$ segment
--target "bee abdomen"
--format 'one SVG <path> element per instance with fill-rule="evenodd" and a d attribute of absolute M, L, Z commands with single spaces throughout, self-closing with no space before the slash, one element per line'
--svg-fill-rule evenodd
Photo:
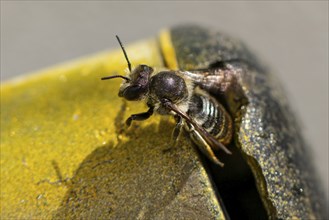
<path fill-rule="evenodd" d="M 232 120 L 230 116 L 221 104 L 215 99 L 210 96 L 211 95 L 195 93 L 192 97 L 189 105 L 189 109 L 188 114 L 200 125 L 210 134 L 212 135 L 222 143 L 227 145 L 231 141 L 232 137 L 233 129 L 232 124 Z"/>

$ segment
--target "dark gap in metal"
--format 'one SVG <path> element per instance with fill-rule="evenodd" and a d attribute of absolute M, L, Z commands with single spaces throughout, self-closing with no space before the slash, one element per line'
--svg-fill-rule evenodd
<path fill-rule="evenodd" d="M 225 165 L 223 168 L 207 160 L 205 160 L 207 171 L 211 176 L 214 185 L 218 194 L 219 199 L 230 219 L 234 220 L 237 219 L 269 219 L 265 208 L 263 204 L 259 193 L 257 189 L 255 180 L 251 170 L 240 152 L 234 144 L 228 147 L 232 151 L 232 155 L 228 155 L 224 153 L 220 153 L 218 157 Z"/>

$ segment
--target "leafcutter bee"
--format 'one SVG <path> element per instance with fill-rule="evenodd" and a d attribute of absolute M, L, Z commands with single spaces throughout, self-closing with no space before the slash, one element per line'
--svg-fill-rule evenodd
<path fill-rule="evenodd" d="M 153 68 L 147 65 L 139 65 L 132 70 L 127 54 L 118 36 L 116 36 L 128 64 L 128 68 L 130 72 L 128 76 L 116 75 L 101 78 L 103 80 L 117 78 L 122 78 L 124 81 L 120 88 L 118 96 L 130 101 L 145 101 L 149 109 L 145 112 L 131 115 L 125 122 L 129 127 L 134 119 L 140 121 L 148 119 L 154 112 L 164 115 L 170 114 L 174 116 L 177 122 L 172 135 L 173 140 L 176 141 L 181 131 L 182 126 L 189 133 L 192 140 L 209 159 L 220 166 L 224 165 L 216 156 L 214 151 L 220 149 L 228 154 L 232 153 L 227 149 L 225 145 L 231 142 L 233 131 L 233 125 L 231 117 L 229 114 L 217 99 L 209 94 L 206 88 L 211 90 L 219 84 L 213 83 L 210 87 L 203 85 L 203 78 L 205 75 L 212 77 L 216 81 L 216 69 L 190 71 L 172 70 L 167 70 L 154 73 Z"/>

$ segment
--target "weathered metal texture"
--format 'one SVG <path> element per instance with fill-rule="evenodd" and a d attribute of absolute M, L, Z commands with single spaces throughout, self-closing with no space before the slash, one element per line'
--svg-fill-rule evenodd
<path fill-rule="evenodd" d="M 0 219 L 176 219 L 180 218 L 193 219 L 225 219 L 208 176 L 203 167 L 197 154 L 187 139 L 180 141 L 177 147 L 170 149 L 169 141 L 174 124 L 166 118 L 154 117 L 144 123 L 133 123 L 129 130 L 124 130 L 123 122 L 131 114 L 145 110 L 145 106 L 134 103 L 122 107 L 122 101 L 117 95 L 121 80 L 101 81 L 101 77 L 123 71 L 127 66 L 121 50 L 108 53 L 100 54 L 71 63 L 51 68 L 33 75 L 7 82 L 1 85 L 1 206 Z M 135 65 L 143 63 L 158 67 L 163 66 L 156 40 L 152 39 L 126 47 L 131 61 Z"/>
<path fill-rule="evenodd" d="M 294 115 L 290 108 L 279 82 L 275 78 L 267 69 L 261 66 L 255 57 L 242 43 L 232 38 L 217 32 L 197 26 L 179 26 L 171 29 L 171 37 L 178 63 L 179 69 L 187 70 L 205 68 L 219 61 L 226 61 L 229 66 L 227 73 L 233 74 L 237 81 L 237 86 L 243 90 L 243 98 L 246 102 L 239 108 L 234 107 L 235 103 L 230 94 L 223 95 L 235 118 L 235 143 L 242 152 L 252 170 L 265 207 L 270 217 L 284 219 L 291 218 L 314 219 L 321 219 L 325 217 L 325 206 L 324 197 L 321 191 L 321 185 L 317 177 L 306 145 L 304 141 Z"/>
<path fill-rule="evenodd" d="M 128 115 L 145 110 L 143 106 L 132 103 L 121 107 L 121 100 L 116 96 L 120 85 L 117 81 L 103 82 L 99 80 L 102 76 L 121 71 L 127 66 L 121 51 L 116 51 L 108 54 L 102 54 L 74 63 L 47 70 L 37 75 L 6 83 L 1 86 L 1 218 L 38 218 L 42 219 L 51 218 L 102 218 L 175 219 L 179 218 L 196 219 L 224 219 L 225 208 L 218 201 L 216 193 L 198 155 L 187 140 L 181 140 L 177 147 L 169 149 L 169 140 L 171 131 L 174 126 L 170 121 L 154 117 L 142 123 L 135 123 L 128 131 L 122 132 L 122 124 Z M 235 143 L 241 149 L 255 176 L 258 188 L 270 217 L 277 218 L 321 218 L 325 209 L 318 181 L 302 137 L 280 86 L 275 79 L 240 42 L 224 35 L 198 26 L 179 26 L 171 29 L 171 34 L 164 32 L 164 38 L 160 41 L 163 54 L 172 56 L 164 58 L 169 68 L 185 70 L 203 68 L 217 61 L 229 61 L 229 74 L 234 74 L 248 104 L 244 104 L 241 109 L 230 95 L 225 96 L 229 110 L 235 115 Z M 153 39 L 127 48 L 130 59 L 134 65 L 142 63 L 157 67 L 163 67 L 158 45 Z"/>
<path fill-rule="evenodd" d="M 118 219 L 175 219 L 179 218 L 198 219 L 203 218 L 220 219 L 224 217 L 206 173 L 193 149 L 185 142 L 180 142 L 177 148 L 169 148 L 167 139 L 170 137 L 172 124 L 162 120 L 159 126 L 153 124 L 143 128 L 134 126 L 134 131 L 129 132 L 129 141 L 122 142 L 115 146 L 111 144 L 97 149 L 84 159 L 71 181 L 71 185 L 60 207 L 53 218 L 62 219 L 68 216 L 75 218 Z"/>

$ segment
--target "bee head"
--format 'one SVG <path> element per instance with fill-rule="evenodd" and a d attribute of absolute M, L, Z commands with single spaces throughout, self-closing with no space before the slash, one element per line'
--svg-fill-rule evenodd
<path fill-rule="evenodd" d="M 121 86 L 119 92 L 119 97 L 122 97 L 130 101 L 134 101 L 141 100 L 146 96 L 149 90 L 149 82 L 150 76 L 154 69 L 146 65 L 139 65 L 129 74 L 130 78 L 127 79 Z"/>
<path fill-rule="evenodd" d="M 121 78 L 125 80 L 125 81 L 121 86 L 119 92 L 119 97 L 122 97 L 130 101 L 135 101 L 144 99 L 148 92 L 149 82 L 150 76 L 154 69 L 146 65 L 140 65 L 138 66 L 132 71 L 130 62 L 128 58 L 127 54 L 118 36 L 116 36 L 117 39 L 123 52 L 128 65 L 128 68 L 130 72 L 129 77 L 124 76 L 120 75 L 116 75 L 100 78 L 103 80 L 111 79 L 116 78 Z"/>
<path fill-rule="evenodd" d="M 102 80 L 104 80 L 116 78 L 121 78 L 125 80 L 125 81 L 121 86 L 119 92 L 119 97 L 122 97 L 130 101 L 135 101 L 144 99 L 144 98 L 147 94 L 149 90 L 149 82 L 150 76 L 154 69 L 146 65 L 139 65 L 129 74 L 129 78 L 121 75 L 115 75 L 107 77 L 103 77 Z"/>

